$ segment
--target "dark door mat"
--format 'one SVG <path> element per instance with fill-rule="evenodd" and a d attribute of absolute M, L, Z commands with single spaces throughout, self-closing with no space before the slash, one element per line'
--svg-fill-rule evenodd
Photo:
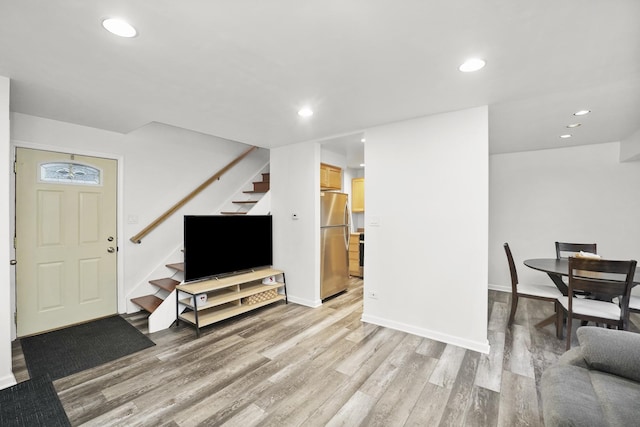
<path fill-rule="evenodd" d="M 44 376 L 25 381 L 0 391 L 0 425 L 4 427 L 35 427 L 39 426 L 56 427 L 70 426 L 70 423 L 50 378 Z"/>
<path fill-rule="evenodd" d="M 54 380 L 106 363 L 155 345 L 149 338 L 120 316 L 112 316 L 87 323 L 26 338 L 20 340 L 27 367 L 31 378 L 47 375 Z"/>

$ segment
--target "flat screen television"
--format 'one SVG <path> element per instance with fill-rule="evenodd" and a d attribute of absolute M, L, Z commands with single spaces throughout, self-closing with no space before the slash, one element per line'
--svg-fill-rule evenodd
<path fill-rule="evenodd" d="M 272 265 L 272 217 L 268 215 L 184 215 L 184 282 L 191 282 L 219 276 L 243 272 Z"/>

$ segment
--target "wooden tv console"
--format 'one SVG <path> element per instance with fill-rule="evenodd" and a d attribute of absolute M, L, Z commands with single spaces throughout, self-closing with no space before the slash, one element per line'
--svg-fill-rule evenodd
<path fill-rule="evenodd" d="M 200 328 L 272 303 L 283 300 L 288 304 L 284 271 L 268 268 L 226 277 L 210 279 L 198 282 L 183 284 L 176 286 L 176 326 L 182 320 L 195 326 L 197 338 L 200 336 Z M 272 284 L 263 284 L 262 280 L 275 275 L 276 281 Z M 179 308 L 181 304 L 191 310 L 180 313 Z M 279 289 L 283 289 L 284 294 L 279 293 Z"/>

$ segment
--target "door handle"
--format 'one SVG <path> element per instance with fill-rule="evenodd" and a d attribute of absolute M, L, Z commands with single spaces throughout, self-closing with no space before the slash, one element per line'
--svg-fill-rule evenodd
<path fill-rule="evenodd" d="M 113 253 L 115 252 L 115 248 L 113 247 L 109 247 L 107 250 L 108 253 Z"/>
<path fill-rule="evenodd" d="M 11 260 L 10 261 L 10 265 L 15 265 L 17 264 L 17 260 L 13 259 Z"/>
<path fill-rule="evenodd" d="M 349 230 L 346 225 L 344 228 L 344 236 L 345 246 L 348 252 L 350 240 L 350 230 Z M 348 258 L 348 253 L 347 256 Z"/>

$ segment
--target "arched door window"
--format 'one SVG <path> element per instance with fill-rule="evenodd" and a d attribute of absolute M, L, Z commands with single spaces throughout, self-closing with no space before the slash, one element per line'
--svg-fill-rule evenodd
<path fill-rule="evenodd" d="M 90 185 L 101 185 L 101 171 L 97 168 L 91 166 L 75 163 L 51 162 L 53 163 L 45 163 L 40 165 L 40 181 L 45 182 L 67 183 L 71 184 Z"/>

